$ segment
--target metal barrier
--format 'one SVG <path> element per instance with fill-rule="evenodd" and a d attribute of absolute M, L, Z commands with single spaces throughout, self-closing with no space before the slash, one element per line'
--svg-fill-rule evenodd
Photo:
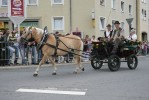
<path fill-rule="evenodd" d="M 9 57 L 10 51 L 8 50 L 8 46 L 12 46 L 14 44 L 11 42 L 0 42 L 0 66 L 4 66 L 7 65 L 8 61 L 9 61 Z"/>

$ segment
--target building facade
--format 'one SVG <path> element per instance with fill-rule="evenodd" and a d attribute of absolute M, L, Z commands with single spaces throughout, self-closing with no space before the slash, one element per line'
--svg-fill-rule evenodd
<path fill-rule="evenodd" d="M 144 41 L 149 40 L 149 0 L 137 0 L 137 7 L 136 5 L 137 11 L 137 27 L 138 39 L 142 41 Z"/>
<path fill-rule="evenodd" d="M 58 31 L 65 34 L 71 32 L 81 32 L 83 38 L 86 34 L 90 36 L 94 35 L 97 37 L 102 37 L 103 33 L 106 29 L 106 24 L 111 24 L 113 29 L 114 29 L 114 21 L 118 20 L 121 24 L 121 26 L 125 31 L 125 36 L 129 36 L 129 26 L 126 20 L 126 19 L 133 18 L 133 20 L 130 26 L 136 29 L 137 29 L 138 39 L 140 40 L 144 39 L 148 39 L 149 24 L 148 21 L 148 4 L 142 2 L 147 2 L 147 0 L 43 0 L 26 0 L 27 2 L 27 17 L 25 21 L 21 24 L 21 27 L 32 26 L 43 28 L 48 25 L 49 32 L 53 32 Z M 8 28 L 12 29 L 13 25 L 11 21 L 9 20 L 8 15 L 8 5 L 7 0 L 1 0 L 0 3 L 0 28 Z M 142 17 L 141 13 L 143 13 L 146 18 L 147 19 L 141 19 Z"/>

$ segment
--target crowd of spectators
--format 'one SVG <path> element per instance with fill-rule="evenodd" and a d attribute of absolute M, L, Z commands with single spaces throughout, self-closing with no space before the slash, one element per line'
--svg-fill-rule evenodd
<path fill-rule="evenodd" d="M 36 44 L 33 40 L 33 42 L 28 42 L 27 44 L 23 44 L 19 42 L 18 42 L 22 33 L 22 30 L 20 33 L 17 31 L 17 27 L 16 29 L 11 32 L 11 31 L 7 29 L 0 31 L 0 45 L 3 45 L 3 48 L 6 48 L 6 50 L 5 54 L 1 55 L 2 56 L 8 56 L 3 58 L 7 59 L 6 65 L 10 65 L 14 64 L 16 65 L 21 64 L 23 65 L 31 63 L 32 64 L 38 64 L 40 62 L 42 55 L 40 49 L 38 52 L 36 48 Z M 20 58 L 22 59 L 21 62 L 18 62 L 19 57 Z M 13 58 L 13 53 L 15 56 L 14 60 Z M 29 62 L 29 58 L 31 58 L 31 62 Z M 30 52 L 31 56 L 31 57 L 28 56 Z M 2 49 L 1 47 L 0 49 Z"/>
<path fill-rule="evenodd" d="M 149 55 L 149 42 L 147 41 L 142 41 L 139 47 L 139 50 L 138 55 L 143 55 L 144 56 Z"/>

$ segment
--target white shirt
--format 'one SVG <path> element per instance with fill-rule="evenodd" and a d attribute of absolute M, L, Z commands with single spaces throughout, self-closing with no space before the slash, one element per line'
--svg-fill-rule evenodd
<path fill-rule="evenodd" d="M 131 40 L 136 41 L 137 39 L 137 35 L 135 34 L 128 36 L 128 40 Z"/>
<path fill-rule="evenodd" d="M 97 40 L 95 39 L 91 39 L 91 42 L 97 42 Z"/>
<path fill-rule="evenodd" d="M 107 30 L 106 33 L 106 37 L 110 38 L 110 32 L 112 32 Z"/>

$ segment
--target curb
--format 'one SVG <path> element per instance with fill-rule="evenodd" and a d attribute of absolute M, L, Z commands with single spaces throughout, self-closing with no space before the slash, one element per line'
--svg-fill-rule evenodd
<path fill-rule="evenodd" d="M 39 65 L 19 65 L 21 66 L 17 65 L 19 66 L 8 66 L 2 67 L 4 66 L 1 67 L 0 65 L 0 70 L 14 69 L 22 69 L 31 68 L 35 68 Z M 57 68 L 59 66 L 61 66 L 64 65 L 62 66 L 67 65 L 75 65 L 75 63 L 63 63 L 59 64 L 56 64 Z M 53 65 L 49 64 L 44 64 L 40 67 L 51 67 Z M 81 64 L 89 64 L 91 62 L 81 62 Z"/>

